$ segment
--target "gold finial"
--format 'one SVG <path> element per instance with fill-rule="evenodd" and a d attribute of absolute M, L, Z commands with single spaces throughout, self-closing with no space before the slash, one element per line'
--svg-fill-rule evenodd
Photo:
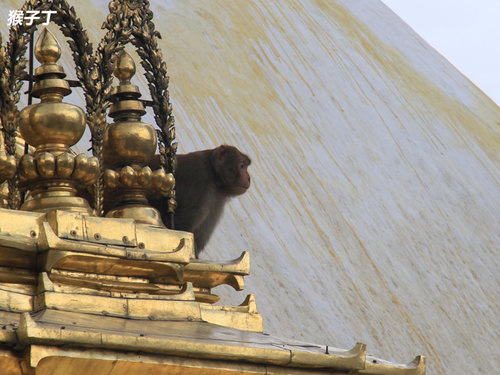
<path fill-rule="evenodd" d="M 23 155 L 19 164 L 19 177 L 22 188 L 31 191 L 31 198 L 25 201 L 21 209 L 30 211 L 49 212 L 58 209 L 62 209 L 87 213 L 92 212 L 86 200 L 77 196 L 77 187 L 92 185 L 98 176 L 99 166 L 97 158 L 81 154 L 75 157 L 72 153 L 70 147 L 78 142 L 85 130 L 85 114 L 79 106 L 63 102 L 63 97 L 71 93 L 68 82 L 64 80 L 65 74 L 61 65 L 57 63 L 61 55 L 61 50 L 56 39 L 48 30 L 44 28 L 36 44 L 36 57 L 42 64 L 35 71 L 36 81 L 32 90 L 32 95 L 42 100 L 25 108 L 19 113 L 19 129 L 23 137 L 35 150 L 33 154 Z M 9 164 L 0 157 L 0 167 L 4 164 L 8 170 Z"/>
<path fill-rule="evenodd" d="M 131 78 L 135 75 L 136 71 L 136 66 L 134 61 L 130 55 L 123 49 L 117 56 L 115 63 L 115 66 L 113 74 L 119 79 L 121 83 L 129 82 Z"/>
<path fill-rule="evenodd" d="M 148 165 L 154 154 L 157 146 L 157 142 L 155 129 L 149 124 L 142 122 L 141 118 L 145 113 L 144 105 L 139 99 L 141 95 L 138 86 L 129 83 L 136 71 L 135 63 L 129 54 L 122 50 L 116 58 L 114 74 L 121 82 L 113 89 L 112 98 L 113 103 L 109 111 L 109 116 L 115 121 L 107 127 L 105 135 L 103 152 L 105 164 L 111 168 L 105 171 L 104 178 L 107 190 L 106 195 L 111 208 L 105 216 L 119 218 L 134 218 L 138 223 L 163 227 L 160 213 L 148 205 L 148 197 L 155 195 L 168 195 L 173 188 L 175 181 L 172 174 L 168 174 L 162 169 L 152 171 Z"/>
<path fill-rule="evenodd" d="M 61 49 L 56 39 L 48 29 L 44 28 L 36 44 L 35 49 L 35 55 L 38 61 L 42 64 L 52 64 L 56 63 L 59 59 L 61 55 Z"/>

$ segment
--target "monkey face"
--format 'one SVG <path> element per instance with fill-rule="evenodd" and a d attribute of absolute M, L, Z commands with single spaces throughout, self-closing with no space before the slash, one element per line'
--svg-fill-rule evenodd
<path fill-rule="evenodd" d="M 215 149 L 214 168 L 219 181 L 218 186 L 224 190 L 228 195 L 233 196 L 240 195 L 246 192 L 252 182 L 248 171 L 248 167 L 251 163 L 250 157 L 242 153 L 236 148 L 232 146 L 223 145 Z"/>
<path fill-rule="evenodd" d="M 238 171 L 236 180 L 234 186 L 235 195 L 240 195 L 246 192 L 246 190 L 250 187 L 251 179 L 248 171 L 248 167 L 250 163 L 250 159 L 247 158 L 239 163 L 237 167 Z"/>

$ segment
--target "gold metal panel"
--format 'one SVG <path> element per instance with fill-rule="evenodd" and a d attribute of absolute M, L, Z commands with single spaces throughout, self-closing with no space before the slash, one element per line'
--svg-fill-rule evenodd
<path fill-rule="evenodd" d="M 32 307 L 34 287 L 28 285 L 12 284 L 0 284 L 0 310 L 16 312 L 21 312 L 32 311 Z"/>
<path fill-rule="evenodd" d="M 128 315 L 131 317 L 140 319 L 161 320 L 187 320 L 189 321 L 202 320 L 199 303 L 192 301 L 170 301 L 150 300 L 128 299 Z"/>
<path fill-rule="evenodd" d="M 197 259 L 193 259 L 190 264 L 186 266 L 186 270 L 193 271 L 205 271 L 227 273 L 243 275 L 250 275 L 250 252 L 244 251 L 239 257 L 233 260 L 228 261 L 224 262 L 214 262 L 206 260 Z"/>
<path fill-rule="evenodd" d="M 122 246 L 137 246 L 137 242 L 135 230 L 135 223 L 133 219 L 118 219 L 110 220 L 105 218 L 83 215 L 74 212 L 58 210 L 47 214 L 48 220 L 57 236 L 64 239 L 77 240 Z"/>
<path fill-rule="evenodd" d="M 219 295 L 212 294 L 210 290 L 208 289 L 202 288 L 194 288 L 196 300 L 201 303 L 205 303 L 212 304 L 217 303 L 220 299 Z"/>
<path fill-rule="evenodd" d="M 0 343 L 5 344 L 7 344 L 9 347 L 16 344 L 18 342 L 16 332 L 13 330 L 1 329 L 0 332 Z M 2 324 L 0 327 L 2 327 L 6 325 L 2 322 L 1 321 Z"/>
<path fill-rule="evenodd" d="M 31 345 L 29 363 L 36 368 L 36 375 L 91 375 L 142 375 L 146 373 L 157 375 L 236 375 L 240 374 L 297 375 L 330 375 L 341 374 L 336 372 L 307 369 L 297 369 L 247 363 L 196 359 L 197 358 L 184 358 L 172 356 L 163 356 L 148 354 L 127 353 L 116 351 L 84 349 L 75 349 L 47 346 Z"/>
<path fill-rule="evenodd" d="M 150 298 L 165 299 L 188 300 L 193 300 L 193 288 L 191 283 L 186 283 L 183 285 L 173 285 L 153 284 L 147 278 L 129 277 L 125 277 L 109 275 L 85 273 L 74 272 L 52 269 L 49 280 L 53 281 L 53 291 L 65 293 L 84 293 L 96 295 L 109 295 L 113 292 L 117 292 L 126 297 L 134 296 L 137 297 L 140 295 L 144 298 L 151 294 Z"/>
<path fill-rule="evenodd" d="M 0 233 L 0 264 L 9 267 L 15 267 L 32 269 L 36 269 L 36 244 L 32 244 L 27 241 L 25 237 L 15 236 L 16 235 L 10 236 L 11 235 L 4 236 Z"/>
<path fill-rule="evenodd" d="M 217 309 L 225 309 L 231 311 L 239 312 L 243 312 L 255 314 L 258 313 L 257 308 L 256 302 L 255 295 L 251 294 L 249 294 L 242 303 L 238 306 L 213 306 L 210 308 Z"/>
<path fill-rule="evenodd" d="M 307 366 L 319 368 L 324 367 L 333 367 L 340 370 L 351 370 L 353 367 L 358 370 L 364 368 L 366 355 L 366 347 L 364 344 L 358 343 L 350 350 L 332 350 L 328 352 L 333 355 L 322 355 L 301 350 L 298 350 L 290 346 L 286 346 L 291 348 L 291 363 L 306 367 Z M 351 359 L 350 363 L 339 359 L 343 359 L 347 358 Z M 337 356 L 337 361 L 333 360 Z"/>
<path fill-rule="evenodd" d="M 56 268 L 72 271 L 83 272 L 107 275 L 132 276 L 146 277 L 151 280 L 155 280 L 163 278 L 177 282 L 183 281 L 183 269 L 181 265 L 175 263 L 132 260 L 107 256 L 102 256 L 90 254 L 82 254 L 66 251 L 50 250 L 39 255 L 39 260 L 40 268 L 45 271 L 49 271 Z"/>
<path fill-rule="evenodd" d="M 11 267 L 34 268 L 36 264 L 35 261 L 37 246 L 37 241 L 40 234 L 42 223 L 45 217 L 45 214 L 22 211 L 9 210 L 0 208 L 0 264 Z"/>
<path fill-rule="evenodd" d="M 425 375 L 426 371 L 426 361 L 425 356 L 417 356 L 412 362 L 406 365 L 396 365 L 387 361 L 372 357 L 367 357 L 365 369 L 359 372 L 360 374 L 371 375 Z"/>
<path fill-rule="evenodd" d="M 16 268 L 0 267 L 0 283 L 28 284 L 35 284 L 36 282 L 37 276 L 35 272 L 28 270 Z M 0 253 L 2 253 L 1 249 Z"/>
<path fill-rule="evenodd" d="M 189 232 L 177 231 L 164 228 L 158 228 L 150 226 L 137 224 L 137 240 L 139 244 L 143 244 L 143 247 L 156 252 L 176 254 L 176 257 L 169 260 L 184 263 L 189 263 L 190 259 L 194 257 L 194 243 L 193 234 Z"/>
<path fill-rule="evenodd" d="M 124 293 L 151 293 L 155 294 L 161 291 L 160 287 L 154 284 L 147 282 L 125 282 L 114 280 L 109 280 L 102 278 L 90 278 L 83 276 L 79 277 L 75 277 L 55 272 L 61 270 L 52 270 L 50 278 L 55 284 L 55 288 L 58 292 L 67 293 L 79 293 L 97 295 L 108 295 L 113 292 Z M 180 286 L 177 288 L 178 292 L 181 288 Z"/>
<path fill-rule="evenodd" d="M 178 241 L 176 247 L 170 252 L 148 250 L 139 243 L 138 248 L 112 245 L 82 241 L 74 241 L 59 238 L 54 232 L 48 223 L 44 222 L 42 232 L 39 241 L 39 245 L 42 250 L 54 249 L 108 256 L 112 256 L 134 260 L 164 261 L 171 262 L 188 263 L 193 250 L 192 234 L 187 232 L 181 232 L 164 230 L 163 240 L 173 243 L 167 239 L 171 234 L 175 238 L 174 242 Z M 118 219 L 105 218 L 106 223 L 110 223 L 114 220 L 124 220 Z"/>
<path fill-rule="evenodd" d="M 131 246 L 135 247 L 138 244 L 136 236 L 136 226 L 133 220 L 128 219 L 110 220 L 104 218 L 88 216 L 84 216 L 84 220 L 86 233 L 89 242 L 98 242 L 112 244 L 122 246 Z"/>
<path fill-rule="evenodd" d="M 26 295 L 33 295 L 35 291 L 35 284 L 6 283 L 0 283 L 0 290 L 3 290 L 9 292 L 21 294 Z"/>
<path fill-rule="evenodd" d="M 126 317 L 138 319 L 167 320 L 201 320 L 200 305 L 194 301 L 194 293 L 191 285 L 182 293 L 178 295 L 166 296 L 132 295 L 132 294 L 124 295 L 120 293 L 108 293 L 108 295 L 84 294 L 85 290 L 73 290 L 61 292 L 61 286 L 57 286 L 51 282 L 47 275 L 43 274 L 40 280 L 40 291 L 35 298 L 35 310 L 52 309 L 99 315 Z"/>
<path fill-rule="evenodd" d="M 36 375 L 65 375 L 69 374 L 76 375 L 84 375 L 88 374 L 99 375 L 109 375 L 115 366 L 112 360 L 86 359 L 62 357 L 47 357 L 42 360 L 36 370 Z"/>
<path fill-rule="evenodd" d="M 29 212 L 4 209 L 0 208 L 0 234 L 9 235 L 16 235 L 25 237 L 31 239 L 30 243 L 34 244 L 39 233 L 41 223 L 42 223 L 46 216 L 42 213 Z"/>
<path fill-rule="evenodd" d="M 56 236 L 63 238 L 77 240 L 85 240 L 85 233 L 84 229 L 83 216 L 73 212 L 57 210 L 47 213 L 47 220 Z"/>
<path fill-rule="evenodd" d="M 262 316 L 257 313 L 255 303 L 254 306 L 240 306 L 236 307 L 222 306 L 216 306 L 204 304 L 200 304 L 201 310 L 201 316 L 203 320 L 211 323 L 243 330 L 255 332 L 263 332 L 263 323 Z M 251 313 L 250 310 L 254 310 Z"/>
<path fill-rule="evenodd" d="M 21 313 L 2 311 L 0 311 L 0 343 L 5 343 L 11 346 L 16 344 L 18 340 L 17 341 L 16 331 L 19 325 L 20 317 L 21 317 Z"/>
<path fill-rule="evenodd" d="M 197 287 L 210 289 L 223 284 L 231 285 L 234 289 L 239 291 L 244 289 L 244 280 L 243 276 L 250 274 L 250 254 L 247 252 L 243 252 L 239 258 L 226 262 L 218 263 L 202 260 L 194 259 L 185 267 L 184 274 L 185 280 L 190 281 Z"/>
<path fill-rule="evenodd" d="M 232 286 L 235 290 L 239 291 L 244 290 L 244 280 L 243 276 L 238 275 L 234 275 L 226 273 L 212 272 L 208 271 L 206 272 L 188 271 L 184 268 L 184 280 L 192 282 L 196 287 L 205 288 L 210 289 L 220 285 L 228 285 Z"/>
<path fill-rule="evenodd" d="M 21 370 L 20 362 L 22 358 L 19 358 L 17 353 L 7 350 L 0 350 L 0 369 L 2 375 L 24 375 Z"/>
<path fill-rule="evenodd" d="M 127 301 L 123 299 L 115 298 L 114 299 L 105 297 L 76 294 L 66 294 L 51 292 L 39 293 L 35 298 L 35 303 L 34 308 L 36 312 L 43 309 L 55 309 L 93 314 L 128 317 Z"/>
<path fill-rule="evenodd" d="M 254 296 L 250 294 L 240 306 L 215 306 L 204 304 L 194 303 L 195 297 L 192 284 L 188 282 L 184 289 L 172 290 L 162 295 L 156 294 L 160 289 L 146 288 L 150 284 L 138 283 L 138 287 L 154 294 L 143 294 L 131 293 L 132 285 L 126 285 L 126 292 L 107 291 L 108 288 L 117 289 L 116 282 L 106 288 L 106 280 L 85 280 L 83 274 L 73 278 L 73 285 L 57 284 L 61 281 L 67 281 L 68 276 L 62 278 L 57 272 L 49 277 L 45 272 L 40 275 L 40 280 L 38 284 L 38 294 L 35 298 L 35 309 L 39 311 L 45 308 L 87 313 L 99 315 L 119 316 L 160 320 L 179 319 L 191 321 L 196 320 L 201 320 L 220 325 L 248 331 L 263 332 L 262 317 L 258 313 Z M 188 303 L 179 303 L 183 301 Z M 51 281 L 55 278 L 55 282 Z"/>
<path fill-rule="evenodd" d="M 53 345 L 63 345 L 70 343 L 74 346 L 91 346 L 95 349 L 139 351 L 190 358 L 244 362 L 303 368 L 317 368 L 340 369 L 353 371 L 364 368 L 366 356 L 366 345 L 358 344 L 349 351 L 330 349 L 329 354 L 325 354 L 325 347 L 299 343 L 287 342 L 258 333 L 236 330 L 203 322 L 173 321 L 150 321 L 144 325 L 144 320 L 124 319 L 102 316 L 90 316 L 70 312 L 46 310 L 32 317 L 28 314 L 23 314 L 18 331 L 18 337 L 22 343 Z"/>

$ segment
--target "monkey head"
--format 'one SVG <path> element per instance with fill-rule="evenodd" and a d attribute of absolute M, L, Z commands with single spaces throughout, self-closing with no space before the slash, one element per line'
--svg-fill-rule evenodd
<path fill-rule="evenodd" d="M 222 145 L 213 150 L 212 159 L 212 164 L 216 178 L 216 185 L 229 196 L 236 196 L 245 193 L 250 186 L 251 179 L 247 169 L 251 162 L 250 158 L 246 155 L 240 152 L 236 147 L 226 145 Z"/>

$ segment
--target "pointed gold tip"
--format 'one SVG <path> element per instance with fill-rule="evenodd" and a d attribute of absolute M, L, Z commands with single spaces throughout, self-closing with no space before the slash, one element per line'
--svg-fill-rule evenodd
<path fill-rule="evenodd" d="M 38 61 L 43 64 L 50 64 L 54 63 L 58 61 L 61 55 L 61 49 L 56 39 L 48 29 L 44 28 L 42 32 L 37 41 L 35 48 L 35 55 Z"/>
<path fill-rule="evenodd" d="M 124 81 L 128 81 L 135 75 L 136 71 L 136 67 L 135 63 L 130 55 L 126 52 L 123 49 L 117 56 L 115 63 L 114 75 L 122 82 Z"/>

